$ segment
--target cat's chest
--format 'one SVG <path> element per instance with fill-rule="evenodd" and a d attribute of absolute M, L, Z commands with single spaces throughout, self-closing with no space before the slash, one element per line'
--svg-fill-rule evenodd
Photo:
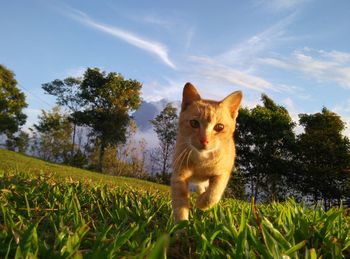
<path fill-rule="evenodd" d="M 193 160 L 193 176 L 196 177 L 209 177 L 214 175 L 218 175 L 223 173 L 230 172 L 232 168 L 233 164 L 233 156 L 230 156 L 226 154 L 221 154 L 221 155 L 210 153 L 207 154 L 205 153 L 201 154 L 197 154 L 197 155 Z"/>
<path fill-rule="evenodd" d="M 185 143 L 178 141 L 177 146 L 175 157 L 173 163 L 174 167 L 174 171 L 181 175 L 181 177 L 189 178 L 195 181 L 201 181 L 206 180 L 211 177 L 217 175 L 227 174 L 231 173 L 234 161 L 235 155 L 235 151 L 233 143 L 229 141 L 220 147 L 213 151 L 199 151 L 194 148 L 189 146 L 185 149 L 181 148 Z"/>

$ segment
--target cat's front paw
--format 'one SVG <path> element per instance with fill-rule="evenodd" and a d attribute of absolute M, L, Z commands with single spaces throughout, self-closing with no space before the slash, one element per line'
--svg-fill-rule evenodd
<path fill-rule="evenodd" d="M 200 194 L 197 199 L 196 202 L 196 207 L 202 210 L 208 210 L 210 207 L 208 196 L 206 192 L 205 192 L 201 194 Z"/>
<path fill-rule="evenodd" d="M 196 201 L 196 207 L 202 210 L 207 210 L 209 209 L 218 202 L 219 202 L 220 198 L 221 197 L 211 196 L 207 193 L 209 192 L 205 192 L 198 196 L 198 197 Z"/>

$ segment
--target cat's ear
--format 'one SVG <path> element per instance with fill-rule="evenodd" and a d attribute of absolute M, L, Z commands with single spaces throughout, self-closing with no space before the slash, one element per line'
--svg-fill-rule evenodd
<path fill-rule="evenodd" d="M 234 119 L 236 118 L 238 114 L 238 110 L 240 106 L 240 105 L 243 95 L 241 91 L 236 91 L 228 96 L 222 101 L 221 102 L 224 106 L 228 107 L 231 113 L 231 115 Z"/>
<path fill-rule="evenodd" d="M 192 84 L 188 82 L 188 83 L 185 84 L 183 91 L 182 108 L 182 110 L 185 110 L 187 106 L 188 106 L 195 101 L 197 101 L 201 99 L 201 98 L 197 90 Z"/>

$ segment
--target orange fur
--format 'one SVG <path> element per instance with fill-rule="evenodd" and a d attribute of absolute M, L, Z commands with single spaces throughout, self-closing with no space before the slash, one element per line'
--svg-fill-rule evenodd
<path fill-rule="evenodd" d="M 235 155 L 235 148 L 233 138 L 238 111 L 243 94 L 239 91 L 233 93 L 220 102 L 202 99 L 193 84 L 187 83 L 184 88 L 183 93 L 182 107 L 179 119 L 179 129 L 176 142 L 173 164 L 173 173 L 171 179 L 171 183 L 172 203 L 175 221 L 188 220 L 189 207 L 189 193 L 188 188 L 189 182 L 197 183 L 197 191 L 199 195 L 196 202 L 196 206 L 200 209 L 204 210 L 208 209 L 219 201 L 225 189 L 234 165 Z"/>

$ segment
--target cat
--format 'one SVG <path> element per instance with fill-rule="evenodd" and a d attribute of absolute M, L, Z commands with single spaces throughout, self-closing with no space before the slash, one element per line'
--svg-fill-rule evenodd
<path fill-rule="evenodd" d="M 189 209 L 189 182 L 197 184 L 197 191 L 199 195 L 196 201 L 196 207 L 202 210 L 207 210 L 220 200 L 228 182 L 234 165 L 235 155 L 235 147 L 233 137 L 239 108 L 242 98 L 242 91 L 237 91 L 229 95 L 221 101 L 206 100 L 201 98 L 195 87 L 190 83 L 186 83 L 183 90 L 183 96 L 180 115 L 178 132 L 174 151 L 173 162 L 173 172 L 171 178 L 171 188 L 172 204 L 175 223 L 188 219 Z"/>

